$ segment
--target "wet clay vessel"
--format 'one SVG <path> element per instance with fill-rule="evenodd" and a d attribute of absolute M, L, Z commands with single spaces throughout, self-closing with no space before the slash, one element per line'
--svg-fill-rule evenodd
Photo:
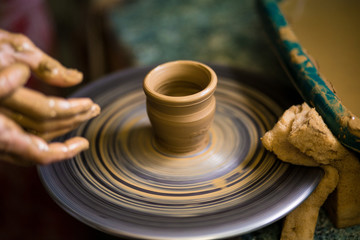
<path fill-rule="evenodd" d="M 159 150 L 172 154 L 192 154 L 202 150 L 206 147 L 209 141 L 209 130 L 213 120 L 216 106 L 214 94 L 217 83 L 217 77 L 214 71 L 207 66 L 198 62 L 190 61 L 175 61 L 160 65 L 154 69 L 145 77 L 143 87 L 147 98 L 146 103 L 148 116 L 152 125 L 155 135 L 155 145 Z"/>

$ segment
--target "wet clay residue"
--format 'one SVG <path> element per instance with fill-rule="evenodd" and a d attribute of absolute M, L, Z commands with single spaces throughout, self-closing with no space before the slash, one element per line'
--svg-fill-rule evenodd
<path fill-rule="evenodd" d="M 342 118 L 341 118 L 340 122 L 341 122 L 343 126 L 347 126 L 350 133 L 358 137 L 360 137 L 360 119 L 357 117 L 353 115 L 348 115 Z"/>
<path fill-rule="evenodd" d="M 272 130 L 268 131 L 262 139 L 264 146 L 269 150 L 273 152 L 283 161 L 298 165 L 309 166 L 317 166 L 323 168 L 325 174 L 315 191 L 300 206 L 287 216 L 283 230 L 281 239 L 313 239 L 317 219 L 320 208 L 327 198 L 326 207 L 333 222 L 337 227 L 345 227 L 355 225 L 360 223 L 360 207 L 358 203 L 358 197 L 360 193 L 360 187 L 358 183 L 360 180 L 360 163 L 356 156 L 342 145 L 327 127 L 320 116 L 313 107 L 312 109 L 305 103 L 301 105 L 293 106 L 286 111 Z M 350 117 L 342 119 L 358 131 L 358 126 L 359 119 Z"/>

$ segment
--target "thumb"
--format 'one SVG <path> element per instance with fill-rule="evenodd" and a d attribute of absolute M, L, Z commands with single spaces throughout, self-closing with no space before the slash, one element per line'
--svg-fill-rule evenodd
<path fill-rule="evenodd" d="M 17 63 L 10 65 L 0 70 L 0 98 L 4 97 L 10 94 L 14 91 L 19 87 L 23 86 L 27 81 L 30 76 L 30 68 L 25 65 L 20 63 Z"/>

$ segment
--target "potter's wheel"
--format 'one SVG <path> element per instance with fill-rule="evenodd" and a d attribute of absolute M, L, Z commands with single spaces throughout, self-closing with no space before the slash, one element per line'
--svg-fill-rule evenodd
<path fill-rule="evenodd" d="M 90 142 L 90 149 L 70 160 L 38 168 L 40 176 L 50 194 L 60 206 L 77 219 L 93 227 L 114 235 L 156 239 L 186 239 L 227 237 L 252 231 L 265 226 L 283 217 L 305 199 L 316 186 L 321 177 L 321 171 L 316 168 L 299 167 L 283 163 L 261 146 L 260 137 L 273 126 L 285 108 L 292 104 L 291 100 L 284 102 L 277 97 L 276 93 L 281 93 L 282 89 L 273 89 L 274 94 L 265 94 L 270 89 L 262 85 L 262 79 L 229 68 L 212 66 L 219 78 L 216 94 L 217 107 L 214 122 L 210 132 L 210 142 L 204 150 L 194 155 L 179 157 L 163 154 L 154 147 L 151 126 L 146 114 L 145 96 L 142 89 L 142 81 L 151 68 L 135 69 L 110 75 L 86 87 L 74 95 L 90 97 L 101 106 L 102 112 L 100 116 L 82 125 L 63 138 L 78 135 L 86 137 Z"/>

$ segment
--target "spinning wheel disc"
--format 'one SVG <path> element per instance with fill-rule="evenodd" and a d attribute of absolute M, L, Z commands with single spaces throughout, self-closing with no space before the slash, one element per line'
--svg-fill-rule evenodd
<path fill-rule="evenodd" d="M 275 100 L 264 94 L 265 89 L 259 81 L 232 69 L 212 66 L 219 78 L 218 86 L 215 94 L 217 105 L 214 122 L 210 131 L 210 142 L 204 150 L 191 156 L 174 156 L 163 153 L 155 147 L 151 127 L 146 113 L 145 96 L 142 89 L 142 81 L 150 68 L 141 68 L 113 74 L 90 85 L 78 92 L 74 96 L 89 96 L 102 107 L 101 115 L 68 134 L 63 139 L 77 135 L 86 137 L 90 142 L 90 149 L 67 161 L 39 167 L 39 173 L 46 188 L 58 204 L 76 218 L 96 228 L 115 235 L 124 235 L 139 238 L 166 239 L 186 239 L 226 237 L 251 231 L 267 225 L 286 215 L 310 194 L 321 178 L 321 170 L 314 168 L 299 167 L 283 163 L 261 146 L 260 137 L 275 124 L 283 109 Z"/>

